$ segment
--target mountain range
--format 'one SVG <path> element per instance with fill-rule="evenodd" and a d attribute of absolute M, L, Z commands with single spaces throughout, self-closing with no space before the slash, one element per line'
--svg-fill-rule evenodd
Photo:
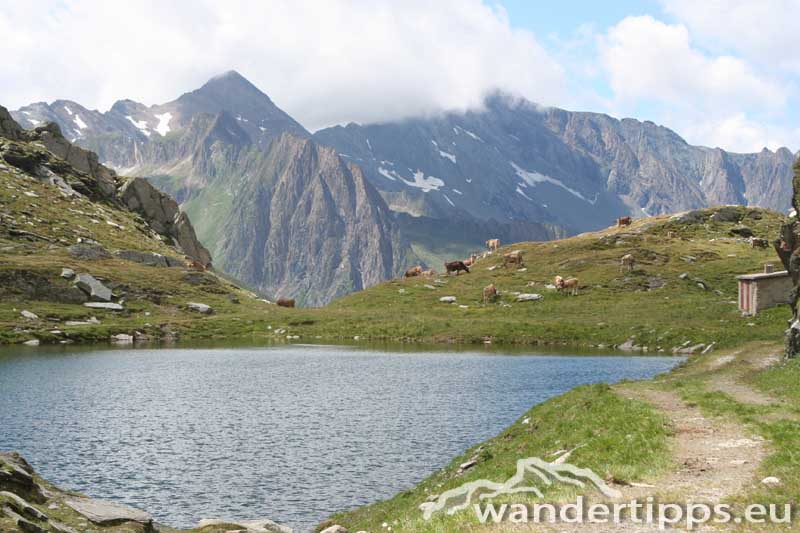
<path fill-rule="evenodd" d="M 481 109 L 375 124 L 337 126 L 310 133 L 242 75 L 232 71 L 213 78 L 200 88 L 165 104 L 148 106 L 129 100 L 119 101 L 103 113 L 67 100 L 27 105 L 11 113 L 27 129 L 49 121 L 57 123 L 66 138 L 98 154 L 100 161 L 124 175 L 143 175 L 159 188 L 175 197 L 193 221 L 199 237 L 215 257 L 215 266 L 266 294 L 292 296 L 307 305 L 317 305 L 388 278 L 419 262 L 439 269 L 443 260 L 462 258 L 492 237 L 503 241 L 544 240 L 608 226 L 618 215 L 654 215 L 719 204 L 744 204 L 786 211 L 791 193 L 791 168 L 796 155 L 784 148 L 745 155 L 689 144 L 673 131 L 650 122 L 544 107 L 499 92 L 487 96 Z"/>

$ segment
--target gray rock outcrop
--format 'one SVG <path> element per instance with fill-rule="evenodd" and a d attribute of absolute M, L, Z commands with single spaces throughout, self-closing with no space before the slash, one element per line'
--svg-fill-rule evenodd
<path fill-rule="evenodd" d="M 118 192 L 118 197 L 128 209 L 142 215 L 153 230 L 162 235 L 170 238 L 174 244 L 180 247 L 184 254 L 196 261 L 206 268 L 211 266 L 211 255 L 198 240 L 192 225 L 185 213 L 180 212 L 178 205 L 171 197 L 159 191 L 143 178 L 130 178 L 123 183 Z"/>
<path fill-rule="evenodd" d="M 91 275 L 89 274 L 83 273 L 76 276 L 74 282 L 76 286 L 82 290 L 95 302 L 110 302 L 112 295 L 112 291 L 102 283 Z"/>

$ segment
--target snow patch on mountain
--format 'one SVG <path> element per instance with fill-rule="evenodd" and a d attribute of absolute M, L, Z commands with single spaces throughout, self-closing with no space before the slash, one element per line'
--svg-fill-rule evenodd
<path fill-rule="evenodd" d="M 137 121 L 131 116 L 127 114 L 126 119 L 128 120 L 138 129 L 145 135 L 149 137 L 151 133 L 148 128 L 147 122 L 145 120 Z"/>
<path fill-rule="evenodd" d="M 378 173 L 388 179 L 394 181 L 396 181 L 396 173 L 383 167 L 379 167 L 378 169 Z"/>
<path fill-rule="evenodd" d="M 422 189 L 424 193 L 432 190 L 436 190 L 445 185 L 444 181 L 434 176 L 425 176 L 424 172 L 418 170 L 413 173 L 413 181 L 410 181 L 395 173 L 392 173 L 407 185 L 413 187 Z"/>
<path fill-rule="evenodd" d="M 164 136 L 171 131 L 169 124 L 172 117 L 172 114 L 168 112 L 161 114 L 155 114 L 154 116 L 159 120 L 158 124 L 154 129 L 162 136 Z"/>
<path fill-rule="evenodd" d="M 451 206 L 455 207 L 455 205 L 453 202 L 446 194 L 442 193 L 445 199 Z"/>
<path fill-rule="evenodd" d="M 456 156 L 453 154 L 449 153 L 445 151 L 439 150 L 439 155 L 443 158 L 449 159 L 453 164 L 456 164 Z"/>
<path fill-rule="evenodd" d="M 79 115 L 75 115 L 74 117 L 74 121 L 79 129 L 80 130 L 86 129 L 87 127 L 86 123 L 81 119 Z"/>
<path fill-rule="evenodd" d="M 64 108 L 67 113 L 71 116 L 73 115 L 73 113 L 70 108 L 66 105 L 64 105 Z"/>
<path fill-rule="evenodd" d="M 516 191 L 519 194 L 525 198 L 530 201 L 534 201 L 519 187 L 521 186 L 517 186 Z"/>
<path fill-rule="evenodd" d="M 597 198 L 597 194 L 591 201 L 578 191 L 565 185 L 564 183 L 556 179 L 537 172 L 532 172 L 524 170 L 513 162 L 509 163 L 514 169 L 517 175 L 521 178 L 529 185 L 534 186 L 541 183 L 549 183 L 557 186 L 565 190 L 574 196 L 592 205 L 596 204 Z"/>

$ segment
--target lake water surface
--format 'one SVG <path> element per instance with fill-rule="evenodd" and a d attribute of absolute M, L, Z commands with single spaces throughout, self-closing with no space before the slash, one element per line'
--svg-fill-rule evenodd
<path fill-rule="evenodd" d="M 681 360 L 671 357 L 559 356 L 548 355 L 415 352 L 320 346 L 288 346 L 261 348 L 194 348 L 59 350 L 11 348 L 0 350 L 0 449 L 21 452 L 43 477 L 63 487 L 142 508 L 170 526 L 191 527 L 201 518 L 269 518 L 304 532 L 333 512 L 380 500 L 410 487 L 472 445 L 498 433 L 535 404 L 583 383 L 645 378 L 667 371 Z"/>

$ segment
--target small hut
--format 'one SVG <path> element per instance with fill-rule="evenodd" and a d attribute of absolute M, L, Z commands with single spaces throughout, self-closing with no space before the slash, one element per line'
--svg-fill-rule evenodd
<path fill-rule="evenodd" d="M 738 284 L 738 306 L 743 315 L 755 315 L 760 311 L 778 305 L 790 303 L 790 297 L 793 286 L 792 281 L 787 271 L 774 271 L 772 264 L 766 264 L 763 273 L 750 274 L 737 276 Z"/>

